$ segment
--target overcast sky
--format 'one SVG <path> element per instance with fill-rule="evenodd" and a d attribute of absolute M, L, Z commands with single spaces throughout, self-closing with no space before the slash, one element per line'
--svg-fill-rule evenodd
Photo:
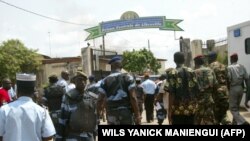
<path fill-rule="evenodd" d="M 79 56 L 81 48 L 87 46 L 86 38 L 89 34 L 83 30 L 97 25 L 101 22 L 115 20 L 119 19 L 124 12 L 129 11 L 135 11 L 140 17 L 155 16 L 166 16 L 167 19 L 182 19 L 183 21 L 177 25 L 185 30 L 177 32 L 175 35 L 173 31 L 165 31 L 157 29 L 145 29 L 129 30 L 110 33 L 105 36 L 105 41 L 106 49 L 115 49 L 120 52 L 125 50 L 140 49 L 148 46 L 148 39 L 150 42 L 150 50 L 154 53 L 155 57 L 168 60 L 167 67 L 171 67 L 175 66 L 172 60 L 174 52 L 179 51 L 179 43 L 176 39 L 183 35 L 184 38 L 197 39 L 201 39 L 204 41 L 208 39 L 215 39 L 226 38 L 226 27 L 250 20 L 250 0 L 0 0 L 0 43 L 9 39 L 18 39 L 22 41 L 26 47 L 31 48 L 38 49 L 40 53 L 53 57 L 66 57 Z M 82 25 L 69 24 L 52 20 L 35 15 L 5 4 L 2 1 L 35 13 L 52 18 Z M 102 42 L 101 38 L 87 41 L 93 46 L 99 47 Z"/>

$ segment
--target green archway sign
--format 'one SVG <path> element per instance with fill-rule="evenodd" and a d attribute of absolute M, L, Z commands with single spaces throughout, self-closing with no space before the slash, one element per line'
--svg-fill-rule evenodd
<path fill-rule="evenodd" d="M 125 30 L 135 29 L 152 28 L 158 28 L 161 30 L 181 31 L 183 31 L 184 30 L 179 27 L 176 25 L 182 21 L 183 20 L 175 19 L 166 19 L 165 16 L 159 16 L 143 17 L 139 17 L 138 14 L 132 11 L 127 11 L 129 12 L 125 12 L 121 17 L 121 19 L 117 20 L 110 21 L 98 23 L 100 24 L 97 26 L 86 29 L 84 30 L 90 33 L 88 37 L 84 41 L 88 40 L 103 36 L 104 35 L 107 33 Z"/>

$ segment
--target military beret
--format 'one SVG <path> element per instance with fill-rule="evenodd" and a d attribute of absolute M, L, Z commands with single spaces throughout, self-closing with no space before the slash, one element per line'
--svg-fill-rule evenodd
<path fill-rule="evenodd" d="M 237 53 L 234 53 L 229 57 L 233 58 L 238 57 Z"/>
<path fill-rule="evenodd" d="M 87 80 L 87 76 L 84 72 L 80 71 L 77 71 L 76 74 L 75 78 L 78 77 L 82 77 L 86 80 Z"/>
<path fill-rule="evenodd" d="M 217 53 L 212 51 L 213 52 L 209 52 L 207 56 L 210 58 L 213 58 L 217 56 Z"/>
<path fill-rule="evenodd" d="M 230 60 L 234 60 L 235 61 L 233 62 L 238 61 L 238 57 L 237 53 L 233 53 L 230 57 Z"/>
<path fill-rule="evenodd" d="M 203 59 L 204 56 L 202 55 L 198 55 L 193 59 L 196 60 Z"/>
<path fill-rule="evenodd" d="M 116 56 L 114 57 L 107 63 L 111 64 L 115 62 L 121 62 L 122 60 L 122 58 L 120 56 Z"/>

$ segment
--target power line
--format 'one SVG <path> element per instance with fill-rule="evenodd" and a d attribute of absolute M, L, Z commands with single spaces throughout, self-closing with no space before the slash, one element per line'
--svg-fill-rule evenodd
<path fill-rule="evenodd" d="M 10 6 L 26 12 L 33 14 L 37 16 L 39 16 L 47 19 L 54 20 L 55 21 L 64 23 L 69 24 L 81 26 L 90 26 L 92 25 L 82 24 L 77 23 L 66 21 L 62 21 L 64 20 L 57 19 L 43 15 L 35 12 L 33 12 L 29 10 L 27 10 L 25 9 L 14 5 L 1 0 L 0 1 L 0 2 Z"/>

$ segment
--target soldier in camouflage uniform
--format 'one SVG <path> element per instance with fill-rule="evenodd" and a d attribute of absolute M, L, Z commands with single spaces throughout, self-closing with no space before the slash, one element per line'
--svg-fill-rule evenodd
<path fill-rule="evenodd" d="M 214 114 L 215 116 L 216 124 L 220 124 L 225 125 L 230 124 L 230 122 L 227 118 L 227 110 L 229 109 L 228 92 L 228 80 L 227 73 L 228 75 L 227 68 L 224 64 L 219 63 L 221 62 L 216 61 L 217 55 L 215 52 L 210 52 L 208 55 L 208 60 L 209 66 L 214 72 L 216 76 L 218 82 L 217 89 L 217 90 L 214 94 L 213 92 L 213 97 L 215 104 Z"/>
<path fill-rule="evenodd" d="M 141 117 L 138 106 L 137 101 L 135 90 L 135 83 L 134 78 L 130 75 L 126 73 L 122 73 L 121 71 L 122 65 L 122 61 L 121 57 L 117 56 L 115 56 L 108 62 L 111 66 L 111 74 L 103 79 L 100 86 L 99 91 L 100 92 L 97 103 L 97 104 L 98 111 L 99 115 L 102 109 L 103 103 L 106 103 L 106 107 L 107 121 L 108 125 L 125 125 L 140 124 L 141 122 Z"/>
<path fill-rule="evenodd" d="M 168 110 L 169 123 L 173 125 L 182 124 L 187 124 L 191 125 L 195 124 L 194 119 L 197 109 L 197 97 L 199 93 L 198 85 L 194 71 L 190 68 L 184 66 L 184 54 L 181 52 L 176 52 L 174 55 L 174 60 L 176 64 L 176 69 L 172 69 L 167 72 L 167 80 L 164 87 L 164 90 L 169 93 L 169 112 Z"/>
<path fill-rule="evenodd" d="M 87 80 L 87 75 L 82 72 L 78 72 L 74 79 L 76 87 L 67 92 L 63 98 L 61 108 L 61 116 L 59 120 L 60 126 L 61 127 L 58 133 L 58 135 L 56 141 L 94 141 L 94 138 L 93 133 L 96 128 L 97 115 L 95 110 L 93 110 L 90 112 L 86 113 L 82 110 L 81 109 L 84 105 L 82 107 L 82 103 L 87 105 L 84 107 L 89 107 L 89 109 L 94 109 L 96 108 L 95 98 L 88 94 L 85 90 L 85 88 Z M 87 129 L 87 127 L 90 127 L 91 129 Z M 88 122 L 87 124 L 85 123 Z M 81 126 L 84 125 L 86 126 Z"/>
<path fill-rule="evenodd" d="M 198 125 L 211 125 L 215 124 L 214 109 L 214 101 L 212 95 L 217 89 L 216 88 L 217 82 L 216 77 L 213 71 L 209 68 L 204 66 L 204 57 L 201 55 L 199 55 L 194 58 L 195 66 L 195 71 L 200 90 L 199 100 L 198 111 L 196 117 L 196 121 Z"/>
<path fill-rule="evenodd" d="M 45 100 L 46 104 L 47 107 L 48 105 L 49 112 L 56 130 L 57 133 L 59 129 L 59 120 L 61 112 L 61 107 L 62 99 L 65 93 L 66 93 L 64 89 L 60 86 L 56 84 L 58 80 L 57 76 L 54 74 L 53 74 L 49 76 L 49 84 L 48 86 L 44 88 L 44 92 L 43 99 Z"/>

